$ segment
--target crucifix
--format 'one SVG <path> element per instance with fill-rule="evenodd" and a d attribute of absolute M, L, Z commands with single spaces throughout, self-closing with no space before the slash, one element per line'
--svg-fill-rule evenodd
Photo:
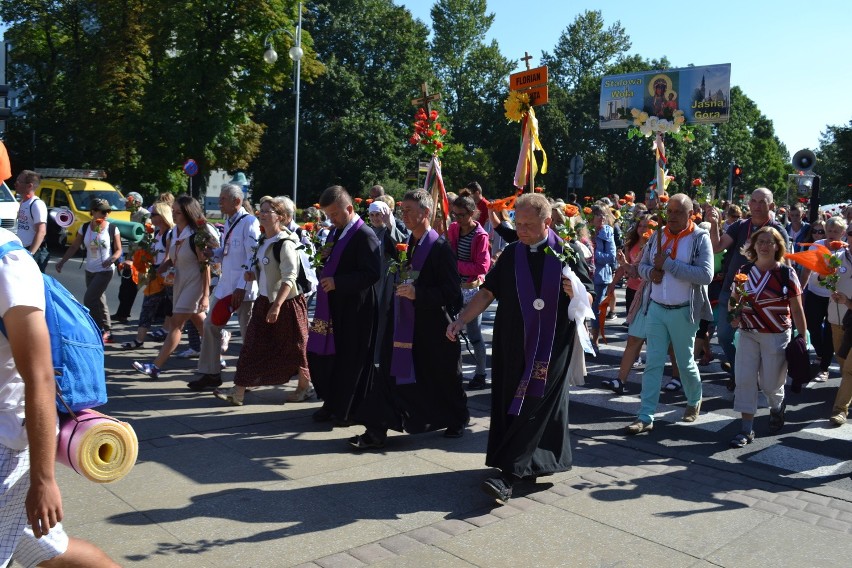
<path fill-rule="evenodd" d="M 430 107 L 432 102 L 438 101 L 442 98 L 440 93 L 436 93 L 428 94 L 428 85 L 425 81 L 421 86 L 421 97 L 412 99 L 411 104 L 416 107 L 421 107 L 425 109 L 427 113 L 432 109 Z"/>
<path fill-rule="evenodd" d="M 532 58 L 532 56 L 528 54 L 529 53 L 525 51 L 525 56 L 519 59 L 524 62 L 526 66 L 526 69 L 529 70 L 530 68 L 530 64 L 529 62 Z"/>

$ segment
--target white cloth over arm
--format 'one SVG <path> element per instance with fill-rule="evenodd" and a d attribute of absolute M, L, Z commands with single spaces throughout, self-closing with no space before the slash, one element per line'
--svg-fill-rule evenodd
<path fill-rule="evenodd" d="M 585 287 L 573 271 L 568 266 L 564 266 L 562 273 L 570 282 L 575 293 L 568 306 L 568 318 L 576 322 L 575 331 L 575 340 L 573 344 L 571 364 L 569 366 L 569 374 L 568 381 L 570 386 L 579 386 L 585 383 L 586 368 L 585 361 L 585 352 L 594 356 L 595 352 L 585 325 L 585 320 L 595 318 Z"/>

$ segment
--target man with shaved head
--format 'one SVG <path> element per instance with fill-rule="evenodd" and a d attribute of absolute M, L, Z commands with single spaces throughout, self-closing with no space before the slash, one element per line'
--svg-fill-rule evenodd
<path fill-rule="evenodd" d="M 682 420 L 693 423 L 699 415 L 702 397 L 702 387 L 697 365 L 693 358 L 695 336 L 701 319 L 713 319 L 707 288 L 713 277 L 713 256 L 710 235 L 691 220 L 692 200 L 686 194 L 675 194 L 669 200 L 666 209 L 667 225 L 652 236 L 644 250 L 638 269 L 640 275 L 645 281 L 641 311 L 645 316 L 646 349 L 647 361 L 642 380 L 641 405 L 636 420 L 626 428 L 626 434 L 633 435 L 652 430 L 654 415 L 659 399 L 663 372 L 670 343 L 674 351 L 687 403 Z"/>

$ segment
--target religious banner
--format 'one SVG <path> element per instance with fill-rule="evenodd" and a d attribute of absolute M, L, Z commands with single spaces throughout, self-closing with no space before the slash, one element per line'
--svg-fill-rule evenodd
<path fill-rule="evenodd" d="M 599 111 L 600 129 L 641 127 L 637 120 L 643 123 L 656 119 L 672 121 L 679 110 L 685 124 L 707 124 L 727 122 L 730 112 L 730 64 L 713 65 L 606 76 L 602 78 Z"/>

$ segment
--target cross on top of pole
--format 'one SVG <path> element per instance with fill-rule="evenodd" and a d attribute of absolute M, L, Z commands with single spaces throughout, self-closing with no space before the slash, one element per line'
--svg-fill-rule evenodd
<path fill-rule="evenodd" d="M 526 50 L 525 52 L 525 56 L 519 59 L 524 62 L 526 66 L 527 71 L 528 70 L 530 69 L 530 65 L 529 61 L 533 58 L 532 57 Z"/>
<path fill-rule="evenodd" d="M 425 81 L 421 86 L 421 97 L 415 98 L 411 101 L 412 105 L 416 107 L 423 107 L 427 113 L 431 110 L 431 103 L 441 99 L 441 93 L 435 93 L 429 94 L 428 89 L 428 85 Z"/>

